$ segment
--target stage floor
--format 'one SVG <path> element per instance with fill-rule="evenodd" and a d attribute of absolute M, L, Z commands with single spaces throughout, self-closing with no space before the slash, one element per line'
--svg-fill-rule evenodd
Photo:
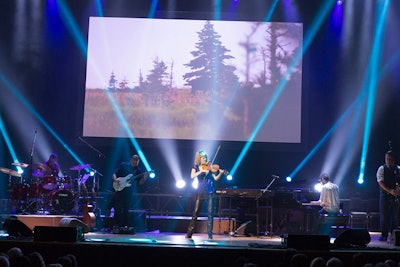
<path fill-rule="evenodd" d="M 157 230 L 149 232 L 130 234 L 115 234 L 104 232 L 90 232 L 85 234 L 82 242 L 95 243 L 119 243 L 152 246 L 167 246 L 196 247 L 200 246 L 205 247 L 243 248 L 255 247 L 262 248 L 286 248 L 285 239 L 282 237 L 274 235 L 270 236 L 244 236 L 221 234 L 214 234 L 212 239 L 208 239 L 207 234 L 197 233 L 194 234 L 191 239 L 187 239 L 184 233 L 164 233 Z M 380 233 L 376 232 L 369 232 L 371 240 L 365 247 L 355 247 L 358 249 L 400 250 L 400 246 L 396 246 L 392 243 L 388 242 L 383 242 L 378 240 Z M 330 242 L 333 248 L 338 248 L 334 246 L 335 238 L 330 238 Z"/>
<path fill-rule="evenodd" d="M 34 241 L 33 238 L 10 238 L 4 233 L 0 239 L 0 251 L 4 252 L 13 247 L 20 247 L 25 254 L 35 251 L 41 253 L 46 260 L 46 264 L 56 262 L 59 257 L 68 254 L 75 254 L 80 266 L 90 267 L 95 266 L 217 266 L 234 266 L 239 259 L 245 259 L 260 266 L 272 266 L 284 258 L 287 248 L 284 238 L 277 236 L 234 236 L 222 234 L 215 234 L 212 239 L 208 239 L 207 234 L 195 233 L 191 239 L 187 239 L 184 233 L 172 233 L 162 232 L 156 231 L 128 234 L 114 234 L 100 231 L 85 233 L 80 241 L 72 242 L 61 242 L 57 241 L 47 242 Z M 308 236 L 304 236 L 304 240 L 296 250 L 305 254 L 311 259 L 322 255 L 326 260 L 334 256 L 340 258 L 348 267 L 353 255 L 358 252 L 364 253 L 370 261 L 375 263 L 389 259 L 400 261 L 400 247 L 390 243 L 378 241 L 380 234 L 376 232 L 370 232 L 371 241 L 364 247 L 357 246 L 345 247 L 334 246 L 335 238 L 330 238 L 330 248 L 301 249 L 301 246 L 313 241 Z"/>
<path fill-rule="evenodd" d="M 378 242 L 380 232 L 368 232 L 364 229 L 359 229 L 361 234 L 350 238 L 353 243 L 365 239 L 365 233 L 370 241 L 365 245 L 337 245 L 337 239 L 319 235 L 299 234 L 247 236 L 234 234 L 214 234 L 212 239 L 208 239 L 207 234 L 200 231 L 194 233 L 191 239 L 187 239 L 185 231 L 188 221 L 181 222 L 185 227 L 178 227 L 183 229 L 172 232 L 161 230 L 171 228 L 164 226 L 172 224 L 177 226 L 176 221 L 168 218 L 158 224 L 159 228 L 151 228 L 156 230 L 122 234 L 115 234 L 105 229 L 99 230 L 93 229 L 86 233 L 75 234 L 76 239 L 72 238 L 74 231 L 64 231 L 78 229 L 70 225 L 68 229 L 59 226 L 62 216 L 55 216 L 17 215 L 17 219 L 25 224 L 28 230 L 41 226 L 41 233 L 45 235 L 45 239 L 36 238 L 39 232 L 37 228 L 31 236 L 9 236 L 4 229 L 0 237 L 0 252 L 4 252 L 13 247 L 20 247 L 25 254 L 36 251 L 42 254 L 46 260 L 46 264 L 55 263 L 58 258 L 66 254 L 72 254 L 76 255 L 79 265 L 87 267 L 96 266 L 216 266 L 235 266 L 236 261 L 241 258 L 245 258 L 259 266 L 270 266 L 281 261 L 285 256 L 289 248 L 293 248 L 300 252 L 304 253 L 311 259 L 317 256 L 321 256 L 327 259 L 333 256 L 341 258 L 349 267 L 353 255 L 358 252 L 365 253 L 370 261 L 376 263 L 390 258 L 400 262 L 400 246 L 396 246 L 394 242 Z M 338 237 L 347 231 L 358 231 L 355 229 L 345 229 Z M 296 242 L 291 242 L 294 246 L 289 245 L 289 239 L 293 240 L 296 236 Z"/>

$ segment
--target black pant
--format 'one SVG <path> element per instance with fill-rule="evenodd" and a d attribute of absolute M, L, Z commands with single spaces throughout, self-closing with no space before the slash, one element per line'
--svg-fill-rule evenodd
<path fill-rule="evenodd" d="M 381 192 L 380 199 L 380 213 L 381 233 L 382 237 L 383 237 L 387 238 L 389 232 L 398 227 L 399 200 L 397 200 L 392 196 L 385 193 Z"/>
<path fill-rule="evenodd" d="M 213 223 L 213 194 L 202 193 L 198 193 L 196 197 L 195 205 L 191 221 L 190 221 L 187 232 L 187 238 L 191 238 L 195 228 L 197 221 L 198 216 L 200 211 L 200 207 L 203 201 L 203 200 L 207 199 L 208 203 L 207 208 L 208 221 L 207 222 L 207 229 L 208 237 L 212 239 Z"/>
<path fill-rule="evenodd" d="M 114 208 L 114 226 L 120 226 L 118 227 L 126 226 L 130 226 L 129 219 L 129 210 L 132 196 L 132 192 L 131 187 L 127 187 L 122 190 L 123 191 L 115 191 L 110 201 L 109 208 L 110 211 L 113 206 Z"/>

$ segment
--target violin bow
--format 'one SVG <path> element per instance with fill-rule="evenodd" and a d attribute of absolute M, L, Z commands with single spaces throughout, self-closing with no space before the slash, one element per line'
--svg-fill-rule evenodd
<path fill-rule="evenodd" d="M 220 147 L 220 145 L 219 145 L 214 156 L 212 162 L 211 160 L 211 164 L 212 166 L 214 162 L 219 151 Z"/>

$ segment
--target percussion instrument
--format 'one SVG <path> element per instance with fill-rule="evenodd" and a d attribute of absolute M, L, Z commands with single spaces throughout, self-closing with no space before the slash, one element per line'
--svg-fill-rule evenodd
<path fill-rule="evenodd" d="M 23 168 L 25 168 L 29 167 L 29 164 L 25 163 L 18 162 L 15 162 L 11 163 L 11 165 L 16 166 Z"/>
<path fill-rule="evenodd" d="M 52 174 L 51 173 L 51 171 L 50 167 L 42 163 L 37 163 L 32 165 L 32 175 L 37 177 L 41 177 Z"/>
<path fill-rule="evenodd" d="M 10 175 L 8 176 L 21 177 L 21 174 L 14 170 L 13 170 L 6 168 L 0 167 L 0 171 L 4 173 Z"/>
<path fill-rule="evenodd" d="M 68 190 L 64 189 L 54 191 L 51 195 L 51 205 L 55 213 L 63 214 L 67 214 L 71 213 L 75 203 L 74 202 L 74 196 L 72 192 Z"/>
<path fill-rule="evenodd" d="M 58 180 L 59 189 L 67 189 L 71 190 L 72 184 L 72 178 L 69 176 L 65 176 L 63 177 L 59 177 Z"/>
<path fill-rule="evenodd" d="M 49 176 L 47 176 L 43 177 L 43 188 L 47 190 L 53 190 L 57 188 L 57 185 L 55 176 L 51 175 Z"/>
<path fill-rule="evenodd" d="M 29 188 L 30 188 L 28 184 L 24 183 L 13 184 L 12 194 L 12 198 L 15 200 L 26 201 L 28 198 Z"/>
<path fill-rule="evenodd" d="M 29 186 L 29 197 L 32 198 L 41 198 L 43 195 L 43 185 L 38 183 L 31 183 Z"/>
<path fill-rule="evenodd" d="M 90 168 L 91 164 L 86 164 L 82 165 L 78 165 L 71 167 L 70 166 L 70 170 L 80 171 L 81 170 L 88 168 Z"/>

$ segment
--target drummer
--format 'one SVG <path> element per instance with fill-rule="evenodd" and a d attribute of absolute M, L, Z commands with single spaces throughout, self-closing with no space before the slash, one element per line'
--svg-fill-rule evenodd
<path fill-rule="evenodd" d="M 43 164 L 50 168 L 49 172 L 51 173 L 46 173 L 46 175 L 52 175 L 57 178 L 60 171 L 60 167 L 57 161 L 57 155 L 54 153 L 50 154 L 48 160 Z"/>
<path fill-rule="evenodd" d="M 39 182 L 44 190 L 51 191 L 55 189 L 57 189 L 57 184 L 59 176 L 60 168 L 60 167 L 57 161 L 58 156 L 54 153 L 51 153 L 47 161 L 33 165 L 33 172 L 32 176 L 37 178 L 37 182 Z"/>

